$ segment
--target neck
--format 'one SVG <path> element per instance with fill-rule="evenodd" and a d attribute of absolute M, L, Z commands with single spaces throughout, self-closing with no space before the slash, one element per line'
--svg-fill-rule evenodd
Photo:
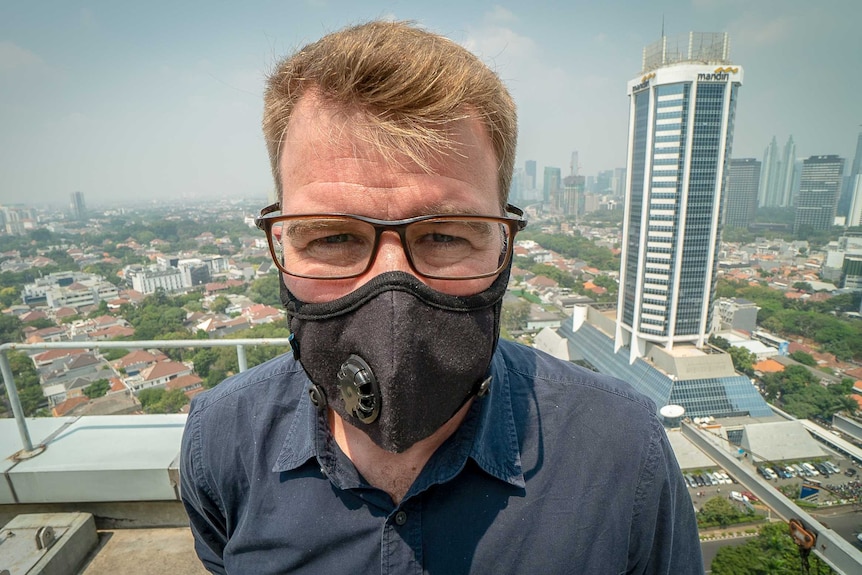
<path fill-rule="evenodd" d="M 472 401 L 470 399 L 457 413 L 432 435 L 416 443 L 401 453 L 395 453 L 384 450 L 375 443 L 360 429 L 344 421 L 340 416 L 330 409 L 327 413 L 331 432 L 337 444 L 367 481 L 373 486 L 388 493 L 394 503 L 399 504 L 427 462 L 434 453 L 458 428 L 466 416 Z"/>

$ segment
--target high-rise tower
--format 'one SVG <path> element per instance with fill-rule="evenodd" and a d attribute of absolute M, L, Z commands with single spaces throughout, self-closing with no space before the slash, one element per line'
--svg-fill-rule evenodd
<path fill-rule="evenodd" d="M 691 33 L 679 39 L 664 38 L 644 49 L 642 74 L 628 83 L 630 101 L 627 180 L 618 312 L 615 349 L 629 345 L 631 362 L 644 355 L 647 342 L 657 343 L 670 350 L 676 342 L 690 342 L 702 347 L 709 327 L 715 281 L 726 167 L 732 143 L 737 92 L 743 78 L 743 70 L 729 60 L 729 41 L 726 33 Z"/>
<path fill-rule="evenodd" d="M 543 189 L 543 202 L 549 206 L 558 207 L 558 196 L 561 185 L 561 169 L 557 167 L 544 166 Z"/>
<path fill-rule="evenodd" d="M 839 214 L 847 213 L 847 227 L 853 227 L 862 225 L 862 132 L 858 134 L 856 150 L 849 174 L 845 182 L 845 189 L 839 202 L 838 211 Z"/>
<path fill-rule="evenodd" d="M 759 207 L 779 207 L 779 202 L 777 184 L 780 160 L 778 156 L 778 145 L 774 136 L 764 152 L 762 167 L 759 183 L 758 202 Z"/>
<path fill-rule="evenodd" d="M 803 163 L 799 192 L 797 197 L 793 233 L 796 234 L 807 229 L 814 230 L 826 230 L 834 225 L 837 204 L 839 195 L 842 185 L 845 159 L 835 155 L 810 156 Z"/>
<path fill-rule="evenodd" d="M 745 158 L 741 159 L 730 159 L 727 182 L 724 224 L 726 227 L 747 228 L 750 223 L 757 205 L 757 197 L 761 172 L 761 162 L 753 158 Z"/>
<path fill-rule="evenodd" d="M 779 202 L 779 207 L 790 207 L 793 203 L 793 199 L 792 195 L 794 172 L 796 156 L 796 147 L 791 134 L 784 147 L 781 162 L 778 171 L 778 177 L 777 186 L 780 198 Z"/>
<path fill-rule="evenodd" d="M 85 220 L 87 217 L 87 211 L 83 192 L 76 191 L 71 194 L 70 208 L 73 218 L 77 220 Z"/>
<path fill-rule="evenodd" d="M 778 145 L 774 136 L 765 150 L 762 164 L 758 196 L 758 206 L 763 207 L 789 207 L 792 203 L 792 195 L 794 180 L 795 159 L 796 149 L 792 134 L 788 139 L 780 156 Z"/>
<path fill-rule="evenodd" d="M 537 181 L 536 177 L 537 175 L 536 171 L 537 165 L 535 160 L 527 160 L 525 163 L 525 190 L 531 191 L 536 190 Z"/>

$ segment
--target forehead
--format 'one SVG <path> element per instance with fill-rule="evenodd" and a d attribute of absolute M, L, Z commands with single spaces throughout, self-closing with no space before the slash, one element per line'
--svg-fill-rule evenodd
<path fill-rule="evenodd" d="M 474 117 L 453 121 L 444 126 L 451 145 L 444 153 L 423 156 L 425 165 L 420 165 L 404 152 L 404 141 L 369 133 L 367 118 L 362 114 L 347 112 L 325 105 L 313 94 L 300 99 L 283 139 L 279 165 L 285 211 L 309 213 L 312 209 L 332 211 L 352 211 L 390 219 L 428 213 L 427 207 L 452 205 L 450 211 L 495 213 L 499 211 L 495 154 L 484 126 Z M 366 212 L 355 211 L 357 207 L 366 208 Z"/>

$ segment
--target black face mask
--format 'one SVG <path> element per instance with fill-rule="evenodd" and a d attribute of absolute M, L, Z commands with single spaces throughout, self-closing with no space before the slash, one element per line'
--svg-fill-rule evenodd
<path fill-rule="evenodd" d="M 281 298 L 288 314 L 294 353 L 314 384 L 311 390 L 312 400 L 321 408 L 327 404 L 344 420 L 362 430 L 380 447 L 391 452 L 401 452 L 435 432 L 475 394 L 484 395 L 490 382 L 487 373 L 499 334 L 501 308 L 508 281 L 508 270 L 504 270 L 486 291 L 470 296 L 452 296 L 435 291 L 409 273 L 389 272 L 379 275 L 350 294 L 330 302 L 315 304 L 300 302 L 281 281 Z"/>

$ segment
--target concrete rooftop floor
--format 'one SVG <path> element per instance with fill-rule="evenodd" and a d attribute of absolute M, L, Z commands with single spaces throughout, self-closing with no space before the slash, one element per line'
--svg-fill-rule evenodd
<path fill-rule="evenodd" d="M 192 534 L 188 528 L 144 528 L 134 529 L 99 530 L 99 543 L 77 575 L 162 575 L 166 573 L 177 573 L 187 575 L 204 575 L 208 573 L 198 559 L 194 551 Z"/>

